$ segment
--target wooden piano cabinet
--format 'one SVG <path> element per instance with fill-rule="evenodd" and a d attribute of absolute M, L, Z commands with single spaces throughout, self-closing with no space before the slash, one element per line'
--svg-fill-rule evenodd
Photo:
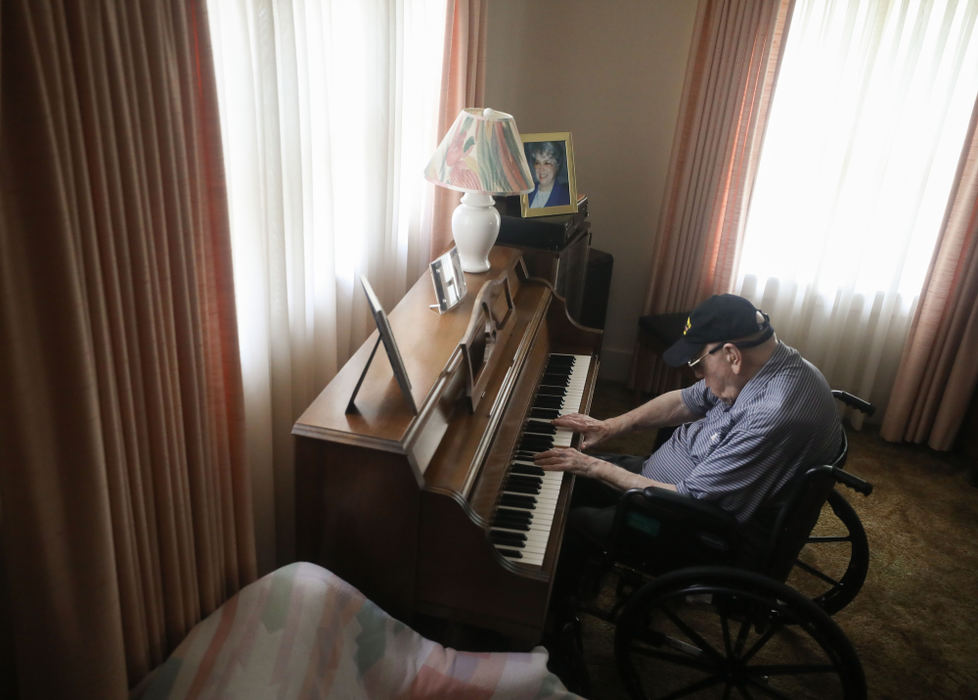
<path fill-rule="evenodd" d="M 517 440 L 549 352 L 568 352 L 592 356 L 586 393 L 588 405 L 596 376 L 600 331 L 583 328 L 570 319 L 563 301 L 545 281 L 528 277 L 519 250 L 499 246 L 492 251 L 490 272 L 466 275 L 468 293 L 462 303 L 442 315 L 428 308 L 435 297 L 429 274 L 423 275 L 388 316 L 405 364 L 417 413 L 405 402 L 384 354 L 375 355 L 357 395 L 355 413 L 345 412 L 350 393 L 363 372 L 376 337 L 373 333 L 295 423 L 297 557 L 325 566 L 355 586 L 385 610 L 409 624 L 421 617 L 480 627 L 505 635 L 515 647 L 528 648 L 540 640 L 573 481 L 565 475 L 543 566 L 512 563 L 499 554 L 488 538 L 489 522 Z"/>
<path fill-rule="evenodd" d="M 383 609 L 400 619 L 409 619 L 414 607 L 415 565 L 417 558 L 420 493 L 413 475 L 401 456 L 348 445 L 329 443 L 301 436 L 296 438 L 296 547 L 299 560 L 319 563 L 357 587 L 371 600 L 382 602 Z"/>
<path fill-rule="evenodd" d="M 463 626 L 471 626 L 495 631 L 508 639 L 512 649 L 527 650 L 539 643 L 543 630 L 553 579 L 545 574 L 547 568 L 515 575 L 517 567 L 498 557 L 486 539 L 484 530 L 458 517 L 460 504 L 447 495 L 426 491 L 422 497 L 423 503 L 420 534 L 425 546 L 421 557 L 416 606 L 417 612 Z"/>

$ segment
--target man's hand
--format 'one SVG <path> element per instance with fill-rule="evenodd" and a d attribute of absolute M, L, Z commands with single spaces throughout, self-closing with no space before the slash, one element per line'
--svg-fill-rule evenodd
<path fill-rule="evenodd" d="M 556 447 L 535 455 L 534 460 L 536 465 L 547 471 L 567 471 L 580 476 L 590 476 L 591 468 L 595 463 L 602 462 L 598 458 L 585 455 L 575 448 L 567 447 Z"/>
<path fill-rule="evenodd" d="M 547 471 L 567 471 L 579 476 L 597 479 L 623 492 L 633 488 L 643 488 L 650 486 L 676 491 L 676 485 L 657 481 L 629 471 L 619 466 L 593 456 L 583 454 L 578 449 L 567 447 L 556 447 L 537 454 L 534 458 L 536 465 Z"/>
<path fill-rule="evenodd" d="M 554 419 L 552 423 L 557 427 L 571 430 L 581 435 L 580 450 L 589 449 L 615 434 L 608 422 L 596 419 L 590 416 L 578 413 L 572 413 Z"/>

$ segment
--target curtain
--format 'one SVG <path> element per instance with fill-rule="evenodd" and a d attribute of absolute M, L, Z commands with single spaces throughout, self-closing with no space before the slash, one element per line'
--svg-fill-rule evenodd
<path fill-rule="evenodd" d="M 819 367 L 833 386 L 858 393 L 882 407 L 886 404 L 948 200 L 978 87 L 978 1 L 965 0 L 936 3 L 886 1 L 853 3 L 846 0 L 797 0 L 744 234 L 735 290 L 771 314 L 778 336 Z"/>
<path fill-rule="evenodd" d="M 243 457 L 243 420 L 224 184 L 206 18 L 199 4 L 95 0 L 80 2 L 4 0 L 0 5 L 0 376 L 0 496 L 2 500 L 0 579 L 5 581 L 5 638 L 14 651 L 12 665 L 20 697 L 124 698 L 130 686 L 163 659 L 194 623 L 256 575 L 249 485 Z"/>
<path fill-rule="evenodd" d="M 703 0 L 698 9 L 657 238 L 653 269 L 643 311 L 645 315 L 689 310 L 709 294 L 728 290 L 750 196 L 774 82 L 780 60 L 793 0 L 758 2 L 751 0 Z M 636 386 L 638 352 L 634 354 L 629 387 L 660 394 L 679 385 L 680 375 L 656 359 L 647 386 Z"/>
<path fill-rule="evenodd" d="M 976 100 L 969 127 L 967 144 L 960 163 L 934 255 L 901 359 L 893 389 L 881 429 L 881 437 L 891 441 L 927 442 L 934 449 L 947 450 L 952 448 L 978 382 L 978 100 Z"/>
<path fill-rule="evenodd" d="M 488 0 L 447 0 L 445 47 L 442 72 L 443 78 L 438 117 L 438 137 L 443 137 L 461 110 L 468 107 L 484 107 Z M 459 201 L 460 193 L 446 188 L 436 187 L 434 193 L 434 208 L 430 250 L 430 258 L 433 259 L 450 249 L 454 243 L 451 231 L 451 216 Z"/>
<path fill-rule="evenodd" d="M 294 559 L 294 475 L 292 426 L 300 414 L 374 328 L 359 278 L 366 277 L 388 312 L 430 262 L 433 187 L 423 179 L 423 169 L 436 145 L 445 27 L 445 0 L 405 2 L 328 0 L 212 0 L 209 4 L 229 192 L 230 218 L 247 426 L 247 452 L 253 479 L 260 573 Z"/>

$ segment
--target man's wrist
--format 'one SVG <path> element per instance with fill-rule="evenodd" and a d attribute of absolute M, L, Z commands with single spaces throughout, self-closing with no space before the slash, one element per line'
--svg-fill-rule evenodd
<path fill-rule="evenodd" d="M 589 455 L 585 464 L 584 476 L 588 478 L 600 479 L 601 476 L 600 472 L 603 460 Z"/>
<path fill-rule="evenodd" d="M 607 437 L 612 437 L 627 432 L 627 427 L 622 415 L 610 418 L 606 419 L 605 418 L 604 423 L 606 427 Z"/>

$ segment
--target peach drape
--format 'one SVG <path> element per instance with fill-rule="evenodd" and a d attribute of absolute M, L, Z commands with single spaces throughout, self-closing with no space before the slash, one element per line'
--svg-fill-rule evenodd
<path fill-rule="evenodd" d="M 653 268 L 643 313 L 652 314 L 689 310 L 709 294 L 729 291 L 754 178 L 776 74 L 780 63 L 793 1 L 759 2 L 752 0 L 702 0 L 699 4 L 664 199 L 658 225 Z M 679 375 L 659 362 L 653 371 L 644 373 L 650 384 L 636 387 L 638 353 L 634 354 L 629 384 L 632 388 L 658 393 L 678 386 Z"/>
<path fill-rule="evenodd" d="M 463 107 L 484 107 L 485 81 L 485 58 L 487 35 L 488 0 L 449 0 L 446 16 L 446 34 L 443 70 L 443 86 L 440 102 L 438 132 L 439 139 L 445 134 Z M 453 244 L 451 229 L 451 216 L 460 199 L 460 193 L 441 187 L 435 187 L 430 251 L 432 259 L 450 249 Z"/>
<path fill-rule="evenodd" d="M 126 698 L 129 687 L 161 661 L 192 625 L 255 575 L 251 499 L 242 446 L 242 401 L 221 148 L 205 11 L 200 0 L 167 3 L 120 0 L 1 0 L 0 7 L 0 347 L 0 496 L 2 500 L 0 580 L 5 580 L 1 634 L 14 653 L 5 662 L 5 689 L 15 688 L 20 697 Z"/>
<path fill-rule="evenodd" d="M 978 385 L 978 101 L 976 101 L 962 155 L 938 240 L 905 346 L 881 429 L 881 435 L 885 440 L 925 443 L 936 450 L 950 450 L 953 446 L 969 403 Z"/>

